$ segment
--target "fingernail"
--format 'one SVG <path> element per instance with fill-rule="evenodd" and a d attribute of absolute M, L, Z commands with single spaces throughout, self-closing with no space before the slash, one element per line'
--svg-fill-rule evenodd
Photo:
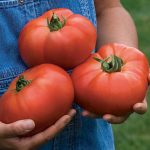
<path fill-rule="evenodd" d="M 31 131 L 32 130 L 25 130 L 20 134 L 25 134 Z"/>
<path fill-rule="evenodd" d="M 111 117 L 107 116 L 105 116 L 102 118 L 106 121 L 111 121 Z"/>
<path fill-rule="evenodd" d="M 82 116 L 87 116 L 88 114 L 88 112 L 84 111 L 82 112 Z"/>
<path fill-rule="evenodd" d="M 74 116 L 76 114 L 76 110 L 73 110 L 72 112 L 72 116 Z"/>
<path fill-rule="evenodd" d="M 35 125 L 34 121 L 30 120 L 26 120 L 25 122 L 24 120 L 24 127 L 27 132 L 28 130 L 31 131 L 35 126 Z"/>
<path fill-rule="evenodd" d="M 68 124 L 70 122 L 71 118 L 70 117 L 66 119 L 65 123 Z"/>
<path fill-rule="evenodd" d="M 74 110 L 72 110 L 67 114 L 70 114 L 68 115 L 72 117 L 76 114 L 76 110 L 72 109 Z"/>

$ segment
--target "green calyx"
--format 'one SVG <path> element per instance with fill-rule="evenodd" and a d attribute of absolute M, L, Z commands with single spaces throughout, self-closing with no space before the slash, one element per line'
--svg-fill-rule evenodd
<path fill-rule="evenodd" d="M 103 60 L 100 59 L 95 57 L 93 58 L 97 61 L 100 62 L 103 70 L 104 71 L 108 73 L 116 72 L 120 72 L 121 70 L 122 65 L 123 67 L 123 60 L 120 58 L 114 55 L 112 55 L 108 57 Z"/>
<path fill-rule="evenodd" d="M 51 19 L 51 21 L 48 17 L 47 20 L 47 24 L 50 30 L 50 32 L 57 31 L 64 27 L 66 23 L 66 20 L 62 15 L 63 21 L 60 21 L 60 19 L 54 12 Z"/>
<path fill-rule="evenodd" d="M 19 78 L 16 83 L 16 87 L 15 91 L 17 92 L 21 91 L 21 90 L 32 82 L 31 80 L 26 80 L 22 74 L 20 77 L 19 75 Z"/>

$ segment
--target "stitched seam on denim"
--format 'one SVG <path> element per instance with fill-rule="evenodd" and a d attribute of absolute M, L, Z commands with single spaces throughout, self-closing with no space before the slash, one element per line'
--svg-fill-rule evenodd
<path fill-rule="evenodd" d="M 92 15 L 93 16 L 92 19 L 94 26 L 97 27 L 96 13 L 95 7 L 94 0 L 89 1 L 93 4 L 89 4 Z"/>
<path fill-rule="evenodd" d="M 83 15 L 88 18 L 91 18 L 91 15 L 89 11 L 88 0 L 80 0 L 80 6 L 82 10 L 81 10 Z"/>
<path fill-rule="evenodd" d="M 15 6 L 19 3 L 18 2 L 17 0 L 13 1 L 9 1 L 11 2 L 7 1 L 4 1 L 0 2 L 0 8 L 5 8 L 6 6 L 10 6 L 11 5 Z"/>
<path fill-rule="evenodd" d="M 11 83 L 12 79 L 13 79 L 24 71 L 24 69 L 9 68 L 8 70 L 3 70 L 0 75 L 0 91 L 4 91 L 8 88 L 10 83 Z"/>
<path fill-rule="evenodd" d="M 9 78 L 11 79 L 5 81 L 5 83 L 4 81 L 2 85 L 0 82 L 1 85 L 0 88 L 0 91 L 4 91 L 8 88 L 9 84 L 13 78 Z"/>
<path fill-rule="evenodd" d="M 6 9 L 15 7 L 20 6 L 22 6 L 29 3 L 33 3 L 38 1 L 40 0 L 26 0 L 22 3 L 19 2 L 19 0 L 13 0 L 11 1 L 0 1 L 0 9 Z"/>
<path fill-rule="evenodd" d="M 81 110 L 79 106 L 76 104 L 75 103 L 73 107 L 76 109 L 77 113 L 70 124 L 68 130 L 68 139 L 69 141 L 68 146 L 69 150 L 75 150 L 80 149 L 80 145 L 79 140 L 80 142 L 79 136 L 80 138 L 80 132 L 82 132 L 78 129 L 81 129 L 81 120 L 82 122 L 81 118 L 80 111 Z"/>
<path fill-rule="evenodd" d="M 7 79 L 15 76 L 23 72 L 26 68 L 19 68 L 21 66 L 16 67 L 18 68 L 15 67 L 9 67 L 5 69 L 1 70 L 0 71 L 0 81 L 5 80 L 6 79 L 7 81 Z"/>
<path fill-rule="evenodd" d="M 96 17 L 96 13 L 95 9 L 94 2 L 93 0 L 80 0 L 79 2 L 80 4 L 82 15 L 86 17 L 91 20 L 95 27 L 97 26 Z M 91 52 L 94 53 L 95 53 L 95 49 Z"/>
<path fill-rule="evenodd" d="M 80 3 L 82 10 L 81 10 L 83 15 L 91 20 L 95 27 L 97 26 L 96 17 L 96 13 L 94 3 L 94 1 L 92 0 L 87 1 L 89 0 L 81 0 Z"/>
<path fill-rule="evenodd" d="M 35 4 L 34 2 L 34 7 L 36 15 L 36 17 L 39 17 L 41 14 L 39 9 L 40 7 L 40 0 L 38 0 Z"/>

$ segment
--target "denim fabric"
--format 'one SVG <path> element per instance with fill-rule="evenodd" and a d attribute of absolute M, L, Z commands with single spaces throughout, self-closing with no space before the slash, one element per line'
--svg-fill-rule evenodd
<path fill-rule="evenodd" d="M 19 34 L 21 30 L 28 21 L 39 16 L 46 11 L 50 9 L 63 7 L 71 9 L 74 13 L 78 13 L 83 15 L 90 19 L 96 27 L 96 19 L 94 5 L 94 0 L 0 0 L 0 95 L 2 95 L 7 89 L 11 81 L 18 75 L 27 69 L 27 67 L 22 61 L 18 52 L 18 44 L 17 46 Z M 80 116 L 80 112 L 82 111 L 80 107 L 74 104 L 74 108 L 77 110 L 77 114 L 70 124 L 54 139 L 39 147 L 39 150 L 114 150 L 114 143 L 111 125 L 104 121 L 100 119 L 91 119 Z"/>

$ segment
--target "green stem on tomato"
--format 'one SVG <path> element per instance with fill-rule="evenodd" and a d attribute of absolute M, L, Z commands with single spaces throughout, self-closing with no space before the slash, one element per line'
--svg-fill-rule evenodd
<path fill-rule="evenodd" d="M 62 15 L 63 21 L 60 21 L 60 19 L 54 12 L 51 19 L 51 21 L 48 17 L 47 19 L 47 23 L 48 27 L 50 30 L 50 32 L 58 31 L 59 30 L 65 26 L 66 22 L 65 16 L 64 18 Z"/>
<path fill-rule="evenodd" d="M 20 75 L 19 78 L 16 83 L 16 87 L 15 91 L 17 92 L 21 91 L 21 90 L 32 82 L 31 80 L 26 80 L 23 75 Z"/>
<path fill-rule="evenodd" d="M 120 58 L 114 55 L 112 55 L 108 57 L 103 60 L 100 59 L 95 57 L 93 58 L 97 61 L 100 62 L 103 70 L 104 71 L 108 73 L 117 72 L 121 71 L 121 67 L 123 66 L 123 60 Z"/>

